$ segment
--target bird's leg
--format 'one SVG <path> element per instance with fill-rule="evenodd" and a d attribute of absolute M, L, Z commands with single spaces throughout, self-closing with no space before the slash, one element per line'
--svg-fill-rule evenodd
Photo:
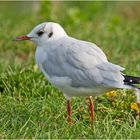
<path fill-rule="evenodd" d="M 70 100 L 71 99 L 67 100 L 67 107 L 68 117 L 68 121 L 70 125 L 72 123 L 71 114 L 72 116 L 71 105 L 71 101 Z"/>
<path fill-rule="evenodd" d="M 91 116 L 92 124 L 94 120 L 94 105 L 92 100 L 92 96 L 89 96 L 90 104 L 90 108 Z"/>

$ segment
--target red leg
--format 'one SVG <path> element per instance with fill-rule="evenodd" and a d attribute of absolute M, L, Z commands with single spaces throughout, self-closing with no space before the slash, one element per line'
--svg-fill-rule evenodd
<path fill-rule="evenodd" d="M 67 107 L 68 117 L 68 121 L 70 125 L 72 122 L 71 117 L 72 113 L 71 108 L 71 101 L 69 100 L 67 100 Z"/>
<path fill-rule="evenodd" d="M 92 101 L 92 96 L 89 97 L 90 103 L 90 107 L 91 117 L 92 123 L 94 120 L 94 105 Z"/>

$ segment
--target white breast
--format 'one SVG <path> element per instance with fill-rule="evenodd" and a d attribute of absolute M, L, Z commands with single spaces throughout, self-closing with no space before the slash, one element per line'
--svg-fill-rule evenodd
<path fill-rule="evenodd" d="M 46 51 L 45 53 L 46 49 L 42 47 L 38 47 L 36 51 L 35 56 L 36 62 L 38 66 L 43 73 L 49 81 L 50 82 L 60 89 L 59 87 L 63 87 L 62 88 L 66 86 L 66 85 L 70 85 L 71 83 L 70 79 L 66 77 L 62 77 L 50 76 L 49 75 L 45 70 L 46 69 L 44 69 L 42 64 L 43 64 L 45 60 L 46 62 L 44 63 L 48 63 L 47 62 L 46 56 L 47 58 L 47 54 Z"/>
<path fill-rule="evenodd" d="M 35 55 L 36 62 L 38 66 L 43 73 L 50 82 L 50 77 L 46 72 L 46 70 L 45 72 L 42 66 L 42 64 L 46 59 L 46 57 L 45 48 L 41 47 L 37 47 Z"/>

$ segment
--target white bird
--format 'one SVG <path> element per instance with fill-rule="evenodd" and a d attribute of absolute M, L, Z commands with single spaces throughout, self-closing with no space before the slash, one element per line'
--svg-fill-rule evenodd
<path fill-rule="evenodd" d="M 72 114 L 71 109 L 70 99 L 75 96 L 89 96 L 90 102 L 91 116 L 92 122 L 94 118 L 94 107 L 92 101 L 92 96 L 99 95 L 112 90 L 117 89 L 135 89 L 138 97 L 139 97 L 139 89 L 132 84 L 140 84 L 140 77 L 136 77 L 124 75 L 122 72 L 125 69 L 120 66 L 113 64 L 108 61 L 106 56 L 100 48 L 96 46 L 96 44 L 89 42 L 76 39 L 67 35 L 67 34 L 64 30 L 59 24 L 51 22 L 45 22 L 36 26 L 29 34 L 22 36 L 17 37 L 16 40 L 30 40 L 36 43 L 37 47 L 35 55 L 36 63 L 47 79 L 61 91 L 63 92 L 68 102 L 67 101 L 68 120 L 70 124 L 72 122 L 71 117 Z M 138 98 L 138 99 L 140 103 L 140 99 Z"/>

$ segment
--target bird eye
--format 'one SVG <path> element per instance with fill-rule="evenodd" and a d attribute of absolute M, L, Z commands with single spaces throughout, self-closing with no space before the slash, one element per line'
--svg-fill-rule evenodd
<path fill-rule="evenodd" d="M 37 35 L 40 36 L 44 34 L 44 32 L 43 31 L 39 31 L 38 33 L 37 31 Z"/>

